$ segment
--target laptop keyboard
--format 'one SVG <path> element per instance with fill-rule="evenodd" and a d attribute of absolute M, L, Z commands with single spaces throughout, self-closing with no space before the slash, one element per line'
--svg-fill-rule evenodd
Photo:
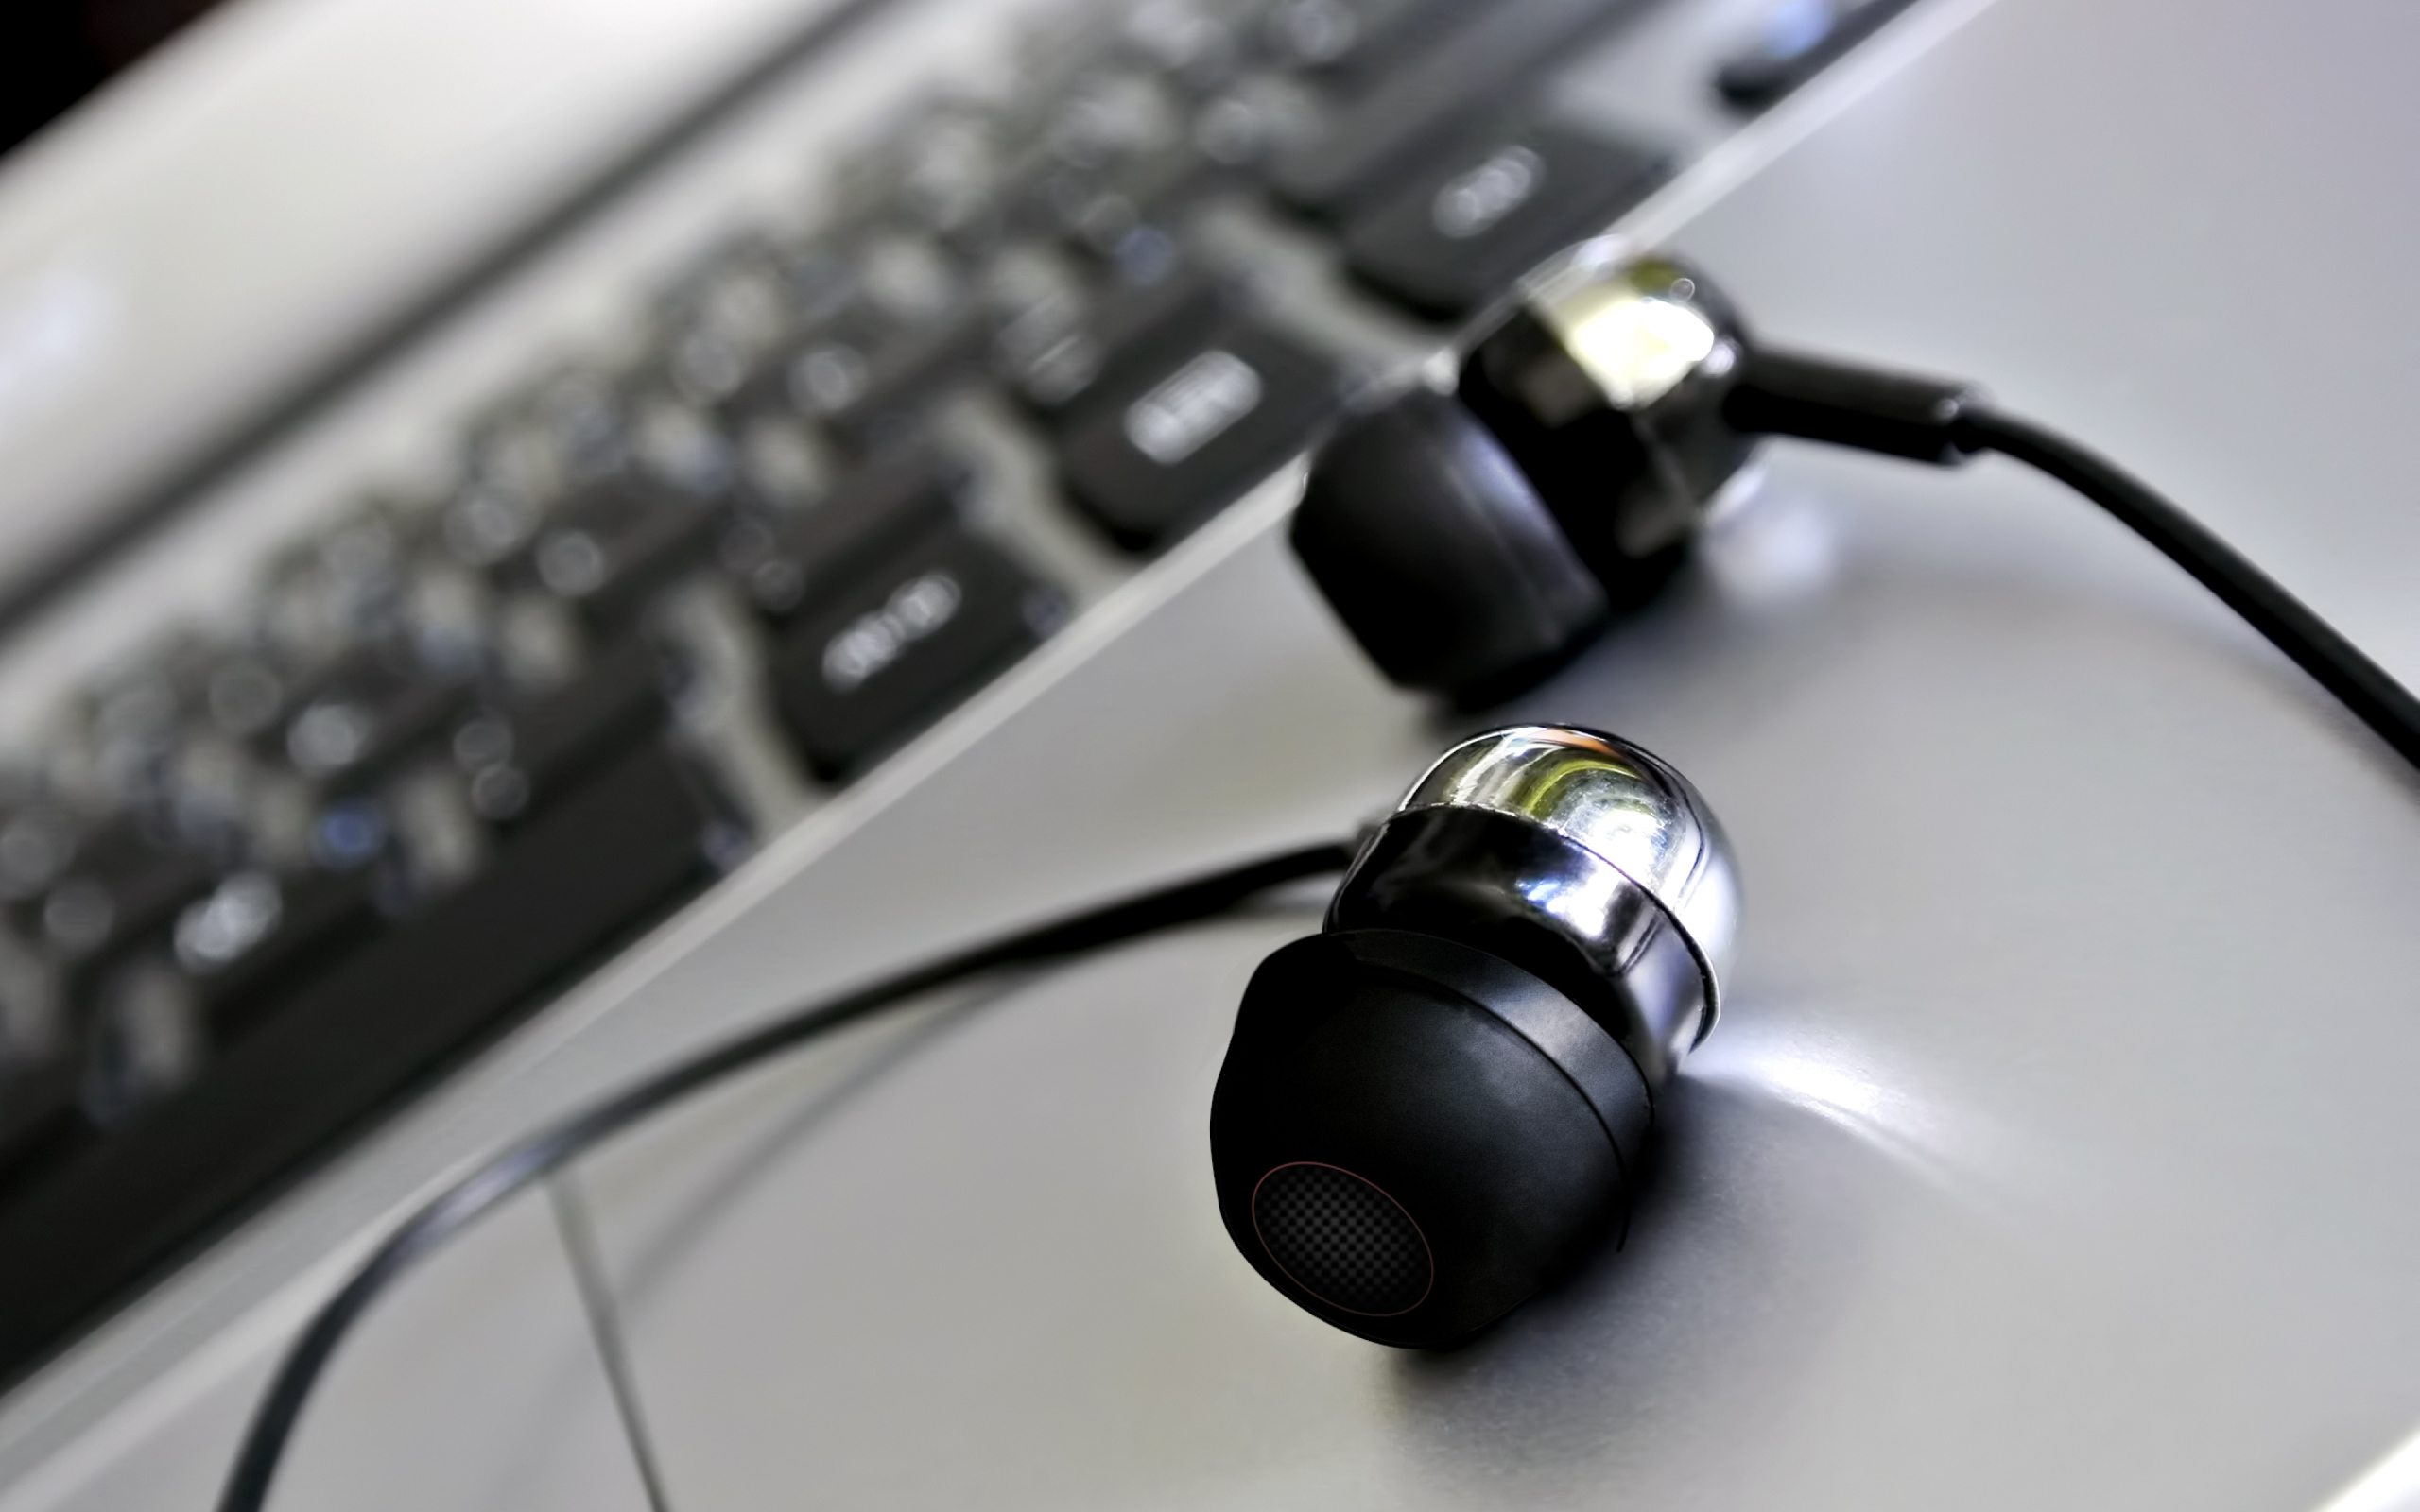
<path fill-rule="evenodd" d="M 560 369 L 482 408 L 446 487 L 353 509 L 264 564 L 240 634 L 177 638 L 83 692 L 0 782 L 0 1375 L 19 1375 L 401 1097 L 527 1013 L 1017 662 L 1134 569 L 1262 481 L 1382 374 L 1418 357 L 1542 256 L 1622 215 L 1682 165 L 1678 146 L 1535 107 L 1545 73 L 1646 11 L 1641 0 L 1249 0 L 1233 6 L 1150 0 L 1038 40 L 1005 96 L 926 101 L 832 174 L 835 210 L 814 232 L 744 234 L 711 249 L 658 296 L 639 360 Z"/>

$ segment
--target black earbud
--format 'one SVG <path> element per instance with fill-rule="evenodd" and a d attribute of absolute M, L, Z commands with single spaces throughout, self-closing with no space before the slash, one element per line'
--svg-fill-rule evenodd
<path fill-rule="evenodd" d="M 1682 261 L 1599 240 L 1574 248 L 1525 281 L 1517 297 L 1462 342 L 1448 383 L 1410 388 L 1347 421 L 1316 457 L 1290 534 L 1296 552 L 1349 629 L 1391 680 L 1480 707 L 1534 682 L 1660 588 L 1684 558 L 1708 506 L 1766 436 L 1793 436 L 1946 466 L 1993 449 L 2049 469 L 2118 514 L 2273 634 L 2254 602 L 2274 585 L 2237 591 L 2258 574 L 2114 470 L 1986 407 L 1973 386 L 1759 348 L 1721 293 Z M 2290 637 L 2327 638 L 2299 625 L 2279 644 L 2310 667 Z M 2330 643 L 2318 661 L 2346 662 L 2345 649 Z"/>
<path fill-rule="evenodd" d="M 1247 1260 L 1286 1296 L 1336 1327 L 1385 1344 L 1434 1347 L 1466 1336 L 1519 1304 L 1626 1221 L 1660 1088 L 1713 1022 L 1737 917 L 1737 887 L 1727 843 L 1701 796 L 1666 763 L 1613 736 L 1557 727 L 1518 727 L 1474 738 L 1443 756 L 1362 849 L 1333 899 L 1322 932 L 1272 954 L 1250 982 L 1213 1100 L 1211 1143 L 1219 1202 L 1230 1235 Z"/>
<path fill-rule="evenodd" d="M 1316 459 L 1291 530 L 1294 548 L 1343 621 L 1391 680 L 1482 705 L 1534 680 L 1591 640 L 1610 616 L 1646 600 L 1679 565 L 1708 503 L 1755 444 L 1724 413 L 1748 347 L 1736 314 L 1701 277 L 1668 257 L 1626 258 L 1599 244 L 1579 248 L 1529 282 L 1521 300 L 1466 347 L 1451 393 L 1420 387 L 1346 422 Z"/>

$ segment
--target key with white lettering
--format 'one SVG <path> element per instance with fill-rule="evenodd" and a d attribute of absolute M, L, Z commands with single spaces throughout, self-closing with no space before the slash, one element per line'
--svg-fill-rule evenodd
<path fill-rule="evenodd" d="M 1056 430 L 1081 424 L 1094 404 L 1104 396 L 1131 395 L 1138 380 L 1160 373 L 1167 352 L 1197 351 L 1236 312 L 1236 293 L 1221 281 L 1194 269 L 1181 269 L 1143 287 L 1115 285 L 1088 297 L 1069 294 L 1049 304 L 1037 303 L 1029 313 L 1005 328 L 996 346 L 995 365 L 1028 407 Z"/>
<path fill-rule="evenodd" d="M 1071 498 L 1122 545 L 1137 550 L 1152 549 L 1190 529 L 1254 484 L 1304 445 L 1338 402 L 1340 376 L 1330 361 L 1259 325 L 1233 320 L 1196 346 L 1169 352 L 1124 394 L 1093 405 L 1061 449 L 1061 470 Z"/>
<path fill-rule="evenodd" d="M 1664 180 L 1668 171 L 1663 155 L 1638 146 L 1564 126 L 1535 125 L 1524 129 L 1500 127 L 1477 134 L 1346 227 L 1343 239 L 1349 267 L 1359 280 L 1425 315 L 1448 318 L 1469 313 L 1510 287 L 1519 276 L 1565 244 L 1603 229 Z"/>
<path fill-rule="evenodd" d="M 817 504 L 779 523 L 767 533 L 762 552 L 742 566 L 742 576 L 759 608 L 778 621 L 822 612 L 837 597 L 848 594 L 883 562 L 954 522 L 970 482 L 965 464 L 935 443 L 901 447 L 858 469 Z"/>
<path fill-rule="evenodd" d="M 824 601 L 786 630 L 772 672 L 781 716 L 816 774 L 828 782 L 845 779 L 941 715 L 1031 648 L 1064 618 L 1064 600 L 987 541 L 954 525 L 925 537 L 915 547 L 859 576 L 854 587 Z"/>
<path fill-rule="evenodd" d="M 1324 127 L 1289 143 L 1268 168 L 1270 184 L 1286 202 L 1322 219 L 1340 223 L 1392 197 L 1401 182 L 1426 168 L 1471 122 L 1530 94 L 1529 83 L 1600 29 L 1643 9 L 1642 0 L 1495 0 L 1454 6 L 1455 25 L 1439 34 L 1418 26 L 1421 42 L 1407 57 L 1388 59 L 1377 77 L 1355 89 Z"/>

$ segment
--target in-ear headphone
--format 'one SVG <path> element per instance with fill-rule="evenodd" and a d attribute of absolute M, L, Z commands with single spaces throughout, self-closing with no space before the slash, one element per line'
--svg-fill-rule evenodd
<path fill-rule="evenodd" d="M 1270 955 L 1248 987 L 1212 1108 L 1211 1147 L 1222 1218 L 1243 1257 L 1283 1294 L 1340 1329 L 1393 1345 L 1450 1343 L 1512 1309 L 1625 1217 L 1660 1088 L 1713 1019 L 1737 913 L 1733 865 L 1718 826 L 1685 779 L 1634 745 L 1582 730 L 1525 727 L 1486 735 L 1449 751 L 1367 844 L 1336 894 L 1322 933 Z M 2420 763 L 2420 703 L 2354 646 L 2188 516 L 2107 462 L 2045 431 L 1993 411 L 1974 387 L 1757 349 L 1720 293 L 1681 262 L 1597 242 L 1553 262 L 1460 347 L 1460 363 L 1346 422 L 1315 459 L 1290 533 L 1295 551 L 1345 625 L 1390 679 L 1480 706 L 1539 679 L 1672 576 L 1710 502 L 1766 434 L 1796 436 L 1944 465 L 1995 450 L 2055 474 L 2115 514 L 2211 588 L 2407 757 Z"/>
<path fill-rule="evenodd" d="M 1211 1107 L 1211 1145 L 1219 1201 L 1228 1231 L 1246 1259 L 1282 1293 L 1338 1327 L 1385 1344 L 1439 1345 L 1464 1336 L 1512 1309 L 1625 1220 L 1660 1089 L 1715 1021 L 1737 919 L 1737 885 L 1728 845 L 1704 801 L 1678 772 L 1635 746 L 1591 730 L 1519 726 L 1472 739 L 1447 751 L 1365 844 L 1332 900 L 1322 932 L 1272 954 L 1249 984 Z"/>

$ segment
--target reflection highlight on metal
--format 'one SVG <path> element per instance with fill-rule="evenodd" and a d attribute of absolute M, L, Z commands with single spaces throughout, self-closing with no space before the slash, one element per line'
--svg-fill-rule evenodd
<path fill-rule="evenodd" d="M 1611 868 L 1583 874 L 1557 873 L 1532 877 L 1517 886 L 1522 897 L 1541 913 L 1563 921 L 1577 934 L 1603 932 L 1603 921 L 1616 916 L 1624 879 Z"/>
<path fill-rule="evenodd" d="M 1719 1010 L 1720 978 L 1729 966 L 1736 938 L 1738 906 L 1737 876 L 1727 841 L 1705 801 L 1677 771 L 1651 754 L 1616 736 L 1559 726 L 1519 726 L 1484 733 L 1447 751 L 1415 785 L 1400 806 L 1403 813 L 1431 808 L 1461 808 L 1495 813 L 1534 823 L 1587 850 L 1645 892 L 1679 929 L 1704 976 L 1707 1009 L 1700 1035 Z M 1539 898 L 1531 900 L 1550 912 L 1561 912 L 1569 900 Z"/>
<path fill-rule="evenodd" d="M 1697 372 L 1719 376 L 1735 365 L 1738 353 L 1715 315 L 1701 305 L 1697 283 L 1679 264 L 1654 256 L 1623 261 L 1592 246 L 1579 249 L 1557 273 L 1547 275 L 1529 296 L 1528 305 L 1615 408 L 1629 412 L 1649 408 Z"/>

